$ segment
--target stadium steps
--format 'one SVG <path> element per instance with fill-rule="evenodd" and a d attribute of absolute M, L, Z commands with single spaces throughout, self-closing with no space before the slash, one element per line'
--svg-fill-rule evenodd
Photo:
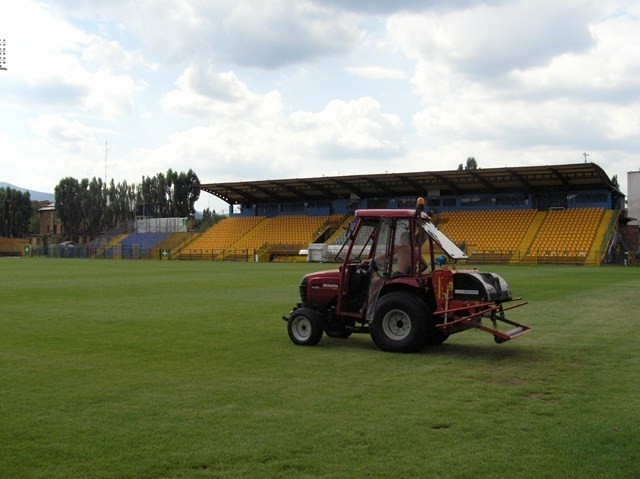
<path fill-rule="evenodd" d="M 529 257 L 527 254 L 546 216 L 546 212 L 542 211 L 538 211 L 529 226 L 518 249 L 510 261 L 511 264 L 535 264 L 535 258 Z"/>
<path fill-rule="evenodd" d="M 612 237 L 613 231 L 617 222 L 618 216 L 614 210 L 605 210 L 599 226 L 595 234 L 595 238 L 589 253 L 585 262 L 591 264 L 596 264 L 598 265 L 602 263 L 609 241 Z"/>
<path fill-rule="evenodd" d="M 346 237 L 348 225 L 354 220 L 354 215 L 346 215 L 341 223 L 337 228 L 335 232 L 327 239 L 326 243 L 330 245 L 337 245 L 342 246 Z"/>
<path fill-rule="evenodd" d="M 197 234 L 185 232 L 173 233 L 173 234 L 156 245 L 147 252 L 145 257 L 152 259 L 173 259 L 186 244 L 190 243 Z M 162 257 L 162 250 L 166 250 L 168 253 L 166 257 Z"/>
<path fill-rule="evenodd" d="M 105 258 L 121 258 L 121 250 L 118 250 L 118 248 L 114 248 L 118 245 L 130 235 L 126 232 L 125 234 L 121 234 L 115 237 L 110 241 L 108 242 L 106 246 L 98 251 L 95 256 Z"/>
<path fill-rule="evenodd" d="M 312 243 L 319 243 L 330 242 L 331 238 L 337 233 L 342 233 L 341 227 L 346 219 L 350 218 L 350 215 L 334 214 L 329 216 L 327 220 L 313 235 Z"/>

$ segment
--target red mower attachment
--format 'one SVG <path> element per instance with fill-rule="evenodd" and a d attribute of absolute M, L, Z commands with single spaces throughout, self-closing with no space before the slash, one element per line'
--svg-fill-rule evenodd
<path fill-rule="evenodd" d="M 442 334 L 449 335 L 473 328 L 479 329 L 493 335 L 495 340 L 499 344 L 521 336 L 531 331 L 530 327 L 507 318 L 505 312 L 528 304 L 520 298 L 512 298 L 508 287 L 503 278 L 493 273 L 482 273 L 476 270 L 451 271 L 447 269 L 441 269 L 433 272 L 431 276 L 437 306 L 434 312 L 436 327 Z M 511 326 L 511 328 L 501 331 L 498 326 L 499 322 Z M 490 321 L 492 328 L 482 323 L 483 319 Z"/>

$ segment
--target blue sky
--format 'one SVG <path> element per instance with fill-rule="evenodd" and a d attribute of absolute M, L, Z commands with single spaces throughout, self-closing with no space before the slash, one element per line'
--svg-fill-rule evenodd
<path fill-rule="evenodd" d="M 6 41 L 6 71 L 0 71 L 0 181 L 50 193 L 62 177 L 99 177 L 136 183 L 159 172 L 195 170 L 202 183 L 332 175 L 454 169 L 473 155 L 481 168 L 582 162 L 584 151 L 611 176 L 617 175 L 626 193 L 626 173 L 640 169 L 640 5 L 637 1 L 593 0 L 422 0 L 370 1 L 342 0 L 71 0 L 45 1 L 19 0 L 0 15 L 0 38 Z M 220 210 L 226 205 L 204 193 L 197 207 Z"/>

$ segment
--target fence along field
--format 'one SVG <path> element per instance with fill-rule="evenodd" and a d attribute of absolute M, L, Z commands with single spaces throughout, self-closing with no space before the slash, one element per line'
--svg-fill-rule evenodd
<path fill-rule="evenodd" d="M 508 280 L 514 292 L 531 302 L 518 310 L 518 317 L 535 331 L 518 341 L 496 345 L 489 335 L 473 331 L 451 337 L 444 345 L 414 354 L 381 353 L 366 335 L 340 340 L 325 337 L 315 348 L 296 347 L 290 343 L 282 317 L 296 300 L 301 274 L 318 269 L 318 264 L 98 261 L 4 258 L 0 260 L 0 477 L 26 478 L 357 477 L 638 477 L 639 355 L 640 326 L 636 318 L 640 280 L 636 268 L 529 267 L 498 266 L 491 268 Z"/>

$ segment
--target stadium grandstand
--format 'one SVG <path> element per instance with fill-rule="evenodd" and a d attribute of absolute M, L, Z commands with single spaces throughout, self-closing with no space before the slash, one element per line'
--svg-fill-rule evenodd
<path fill-rule="evenodd" d="M 628 250 L 620 239 L 619 228 L 624 222 L 625 197 L 600 167 L 592 162 L 562 165 L 427 172 L 396 173 L 203 184 L 201 190 L 216 196 L 231 205 L 229 218 L 218 224 L 184 249 L 179 257 L 183 259 L 219 259 L 278 260 L 295 257 L 310 244 L 326 243 L 329 252 L 356 210 L 363 208 L 413 208 L 418 195 L 426 198 L 427 208 L 434 211 L 434 223 L 466 251 L 472 263 L 565 264 L 596 265 L 623 261 Z M 298 237 L 290 236 L 294 230 Z"/>
<path fill-rule="evenodd" d="M 229 216 L 202 232 L 135 233 L 95 240 L 92 256 L 104 258 L 141 258 L 228 261 L 307 261 L 310 246 L 324 246 L 323 261 L 332 261 L 332 251 L 338 249 L 345 230 L 357 209 L 376 208 L 415 208 L 416 197 L 424 197 L 436 225 L 467 253 L 470 263 L 555 264 L 595 265 L 608 264 L 636 264 L 638 227 L 634 226 L 630 236 L 624 196 L 600 166 L 591 162 L 560 165 L 493 168 L 445 171 L 396 173 L 200 184 L 200 190 L 221 199 L 229 205 Z"/>

